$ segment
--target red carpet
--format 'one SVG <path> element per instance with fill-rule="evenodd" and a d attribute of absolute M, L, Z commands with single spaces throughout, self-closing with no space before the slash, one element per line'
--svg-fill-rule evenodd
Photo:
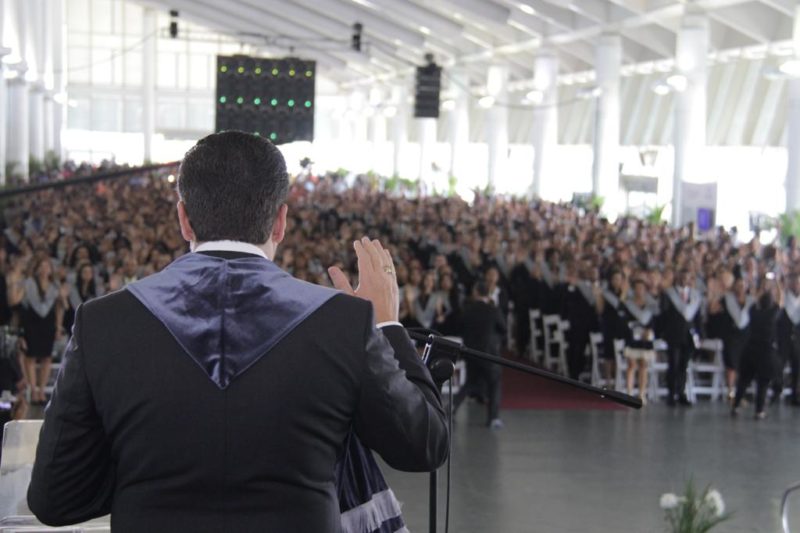
<path fill-rule="evenodd" d="M 501 409 L 559 410 L 620 410 L 625 408 L 588 392 L 580 390 L 536 376 L 529 375 L 506 368 L 503 373 Z"/>

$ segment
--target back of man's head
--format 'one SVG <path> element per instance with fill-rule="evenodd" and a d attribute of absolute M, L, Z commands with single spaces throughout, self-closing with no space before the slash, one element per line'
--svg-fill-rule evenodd
<path fill-rule="evenodd" d="M 180 166 L 178 182 L 178 190 L 198 242 L 221 240 L 233 240 L 259 244 L 267 242 L 280 205 L 284 202 L 288 189 L 288 178 L 284 158 L 278 149 L 268 140 L 241 132 L 229 131 L 210 135 L 202 139 L 187 152 Z"/>
<path fill-rule="evenodd" d="M 473 297 L 476 299 L 485 299 L 489 297 L 489 287 L 485 281 L 481 280 L 481 281 L 476 282 L 473 288 Z"/>

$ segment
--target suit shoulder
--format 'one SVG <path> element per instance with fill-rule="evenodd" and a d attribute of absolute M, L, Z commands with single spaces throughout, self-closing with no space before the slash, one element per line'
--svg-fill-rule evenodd
<path fill-rule="evenodd" d="M 119 312 L 119 310 L 134 306 L 141 305 L 136 297 L 124 288 L 91 300 L 81 305 L 84 316 L 102 316 L 112 312 Z"/>
<path fill-rule="evenodd" d="M 319 308 L 318 313 L 330 314 L 334 315 L 349 322 L 356 322 L 371 319 L 372 313 L 372 307 L 369 301 L 342 293 L 338 293 Z"/>

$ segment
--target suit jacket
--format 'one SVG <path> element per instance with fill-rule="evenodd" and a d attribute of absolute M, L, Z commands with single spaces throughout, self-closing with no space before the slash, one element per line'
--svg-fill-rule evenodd
<path fill-rule="evenodd" d="M 495 304 L 477 300 L 471 300 L 465 303 L 461 319 L 461 335 L 465 346 L 472 349 L 489 353 L 493 355 L 500 355 L 500 351 L 506 332 L 506 321 L 503 313 Z M 477 366 L 483 366 L 487 368 L 496 368 L 500 370 L 499 366 L 488 363 L 479 362 Z M 468 358 L 470 364 L 476 363 Z"/>
<path fill-rule="evenodd" d="M 682 314 L 681 310 L 677 308 L 674 302 L 668 295 L 667 291 L 663 291 L 661 296 L 660 303 L 660 307 L 661 313 L 659 317 L 658 324 L 659 333 L 663 340 L 672 348 L 680 347 L 684 349 L 693 349 L 694 345 L 693 336 L 693 332 L 701 332 L 702 320 L 701 310 L 696 311 L 693 317 L 689 320 Z M 692 289 L 695 298 L 700 298 L 695 290 Z"/>
<path fill-rule="evenodd" d="M 410 471 L 428 471 L 441 465 L 447 457 L 448 434 L 438 392 L 403 328 L 390 326 L 377 331 L 369 302 L 340 293 L 331 297 L 223 388 L 188 354 L 183 342 L 129 290 L 122 290 L 81 305 L 53 397 L 47 409 L 28 494 L 29 507 L 43 523 L 56 526 L 75 523 L 110 513 L 114 532 L 241 532 L 339 532 L 341 526 L 334 471 L 351 429 L 393 468 Z M 257 257 L 244 254 L 219 252 L 207 254 L 226 260 Z"/>

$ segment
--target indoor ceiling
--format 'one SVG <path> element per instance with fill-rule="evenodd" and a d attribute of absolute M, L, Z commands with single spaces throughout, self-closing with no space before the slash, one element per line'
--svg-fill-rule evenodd
<path fill-rule="evenodd" d="M 439 64 L 464 66 L 473 84 L 485 84 L 487 64 L 500 61 L 509 64 L 511 81 L 519 85 L 532 78 L 534 53 L 544 46 L 557 52 L 562 76 L 591 71 L 597 38 L 607 31 L 621 34 L 623 46 L 623 63 L 630 66 L 672 60 L 682 16 L 691 9 L 708 12 L 710 35 L 710 54 L 762 47 L 767 54 L 790 54 L 796 0 L 224 0 L 140 0 L 142 4 L 179 11 L 180 17 L 258 47 L 265 53 L 280 55 L 294 54 L 317 60 L 320 70 L 332 80 L 348 85 L 385 80 L 406 72 L 415 64 L 423 64 L 425 53 L 432 53 Z M 362 52 L 351 50 L 353 23 L 363 24 Z"/>

